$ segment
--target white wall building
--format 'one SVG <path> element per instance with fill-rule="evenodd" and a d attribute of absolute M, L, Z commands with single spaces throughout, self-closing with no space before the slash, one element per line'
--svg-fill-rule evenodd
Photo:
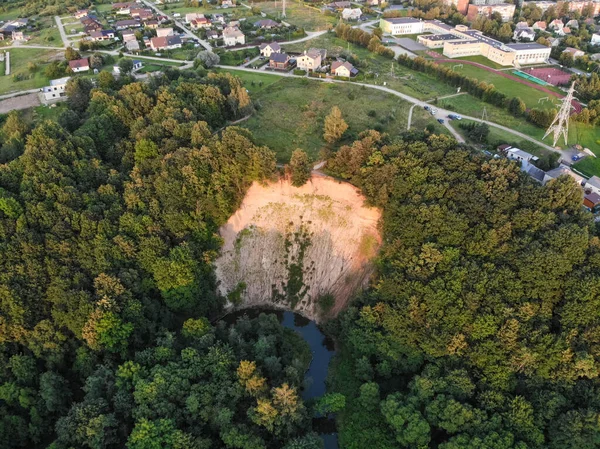
<path fill-rule="evenodd" d="M 400 18 L 382 18 L 380 21 L 380 27 L 384 33 L 387 33 L 393 35 L 401 35 L 422 33 L 424 29 L 423 21 L 413 18 L 404 17 Z"/>
<path fill-rule="evenodd" d="M 45 87 L 41 90 L 43 91 L 44 99 L 48 101 L 60 98 L 65 96 L 65 91 L 67 82 L 69 81 L 70 77 L 66 77 L 50 81 L 50 86 Z"/>

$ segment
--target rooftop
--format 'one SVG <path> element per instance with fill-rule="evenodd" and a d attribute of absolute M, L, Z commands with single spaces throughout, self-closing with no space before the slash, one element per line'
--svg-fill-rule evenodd
<path fill-rule="evenodd" d="M 382 20 L 386 21 L 393 24 L 394 24 L 417 23 L 422 21 L 419 19 L 407 17 L 403 17 L 399 18 L 383 18 Z"/>

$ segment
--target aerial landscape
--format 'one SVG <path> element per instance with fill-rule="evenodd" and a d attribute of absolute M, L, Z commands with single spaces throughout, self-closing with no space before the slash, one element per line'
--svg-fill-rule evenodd
<path fill-rule="evenodd" d="M 600 449 L 600 0 L 485 0 L 5 0 L 0 3 L 0 449 Z"/>

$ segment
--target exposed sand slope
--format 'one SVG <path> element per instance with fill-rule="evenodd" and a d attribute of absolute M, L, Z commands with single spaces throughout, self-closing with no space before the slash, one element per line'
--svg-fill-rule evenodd
<path fill-rule="evenodd" d="M 316 301 L 322 294 L 331 293 L 336 299 L 331 315 L 337 314 L 356 290 L 366 285 L 372 270 L 370 262 L 380 245 L 380 238 L 377 226 L 380 216 L 379 209 L 364 207 L 364 198 L 354 186 L 314 174 L 312 180 L 300 188 L 293 187 L 287 179 L 264 186 L 255 182 L 249 190 L 240 208 L 220 230 L 224 243 L 221 255 L 216 262 L 216 274 L 220 282 L 219 290 L 224 296 L 232 292 L 243 282 L 247 285 L 241 294 L 242 306 L 273 305 L 280 307 L 292 308 L 310 318 L 318 320 L 319 310 Z"/>

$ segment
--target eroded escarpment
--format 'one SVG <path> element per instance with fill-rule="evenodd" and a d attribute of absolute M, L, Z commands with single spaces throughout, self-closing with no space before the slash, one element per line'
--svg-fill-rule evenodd
<path fill-rule="evenodd" d="M 377 226 L 381 213 L 378 209 L 365 206 L 365 199 L 354 186 L 314 174 L 310 181 L 299 189 L 284 179 L 267 185 L 253 184 L 239 209 L 220 230 L 224 243 L 220 257 L 216 261 L 215 271 L 219 281 L 220 293 L 228 298 L 230 306 L 271 306 L 291 309 L 317 321 L 326 315 L 335 316 L 356 291 L 366 286 L 373 269 L 371 262 L 381 242 Z"/>

